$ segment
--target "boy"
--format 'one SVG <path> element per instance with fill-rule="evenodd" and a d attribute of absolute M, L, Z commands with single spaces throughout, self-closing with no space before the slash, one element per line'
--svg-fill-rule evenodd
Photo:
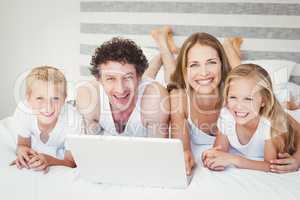
<path fill-rule="evenodd" d="M 65 101 L 67 94 L 67 85 L 66 80 L 62 72 L 53 67 L 47 66 L 41 66 L 33 69 L 26 78 L 26 101 L 19 103 L 14 114 L 14 119 L 16 123 L 18 137 L 16 154 L 17 158 L 13 163 L 20 169 L 24 168 L 47 172 L 50 166 L 56 165 L 60 165 L 74 168 L 76 165 L 69 150 L 65 150 L 64 142 L 67 134 L 79 134 L 81 131 L 81 116 L 72 106 L 65 103 Z"/>

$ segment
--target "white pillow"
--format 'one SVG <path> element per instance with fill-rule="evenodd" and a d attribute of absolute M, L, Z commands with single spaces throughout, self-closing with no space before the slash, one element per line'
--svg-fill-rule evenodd
<path fill-rule="evenodd" d="M 287 84 L 290 78 L 291 73 L 296 65 L 298 64 L 294 62 L 286 60 L 246 60 L 241 62 L 244 64 L 245 63 L 251 63 L 256 64 L 264 68 L 269 74 L 271 78 L 274 89 L 275 88 L 283 84 Z"/>

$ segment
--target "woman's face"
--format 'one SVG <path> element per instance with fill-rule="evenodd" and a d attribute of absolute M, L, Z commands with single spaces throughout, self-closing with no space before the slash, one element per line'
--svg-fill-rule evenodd
<path fill-rule="evenodd" d="M 189 85 L 199 94 L 214 94 L 218 90 L 218 86 L 221 80 L 221 65 L 222 67 L 221 61 L 216 49 L 206 45 L 202 45 L 197 43 L 190 49 L 187 55 L 187 77 L 186 77 L 188 85 Z"/>

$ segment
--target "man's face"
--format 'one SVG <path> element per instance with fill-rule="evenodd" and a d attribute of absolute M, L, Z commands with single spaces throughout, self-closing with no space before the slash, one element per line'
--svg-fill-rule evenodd
<path fill-rule="evenodd" d="M 130 64 L 124 64 L 117 62 L 113 61 L 110 61 L 99 66 L 100 72 L 100 81 L 102 84 L 105 91 L 109 98 L 110 103 L 113 109 L 118 110 L 125 110 L 129 108 L 134 102 L 134 100 L 137 94 L 138 83 L 140 78 L 138 76 L 134 65 Z"/>

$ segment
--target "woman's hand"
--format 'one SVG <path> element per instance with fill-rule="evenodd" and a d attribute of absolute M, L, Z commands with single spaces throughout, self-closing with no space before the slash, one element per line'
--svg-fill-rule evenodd
<path fill-rule="evenodd" d="M 270 163 L 270 171 L 274 173 L 286 173 L 298 171 L 299 167 L 299 163 L 297 161 L 294 157 L 287 153 L 279 153 L 278 155 L 279 159 L 271 160 Z"/>
<path fill-rule="evenodd" d="M 193 168 L 196 164 L 194 158 L 194 157 L 191 151 L 187 150 L 185 151 L 184 152 L 185 163 L 186 171 L 187 175 L 191 175 L 191 172 Z"/>

